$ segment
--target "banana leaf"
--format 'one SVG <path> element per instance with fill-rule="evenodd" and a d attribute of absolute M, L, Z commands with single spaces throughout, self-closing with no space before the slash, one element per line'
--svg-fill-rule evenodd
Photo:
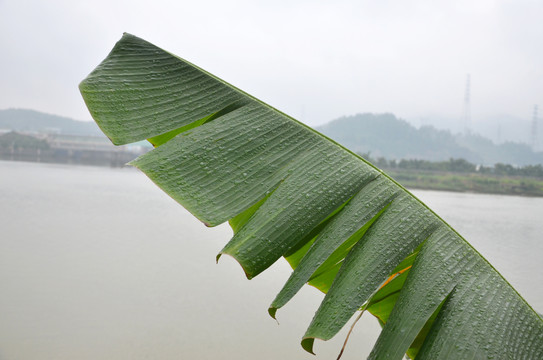
<path fill-rule="evenodd" d="M 356 154 L 285 114 L 190 63 L 130 34 L 125 34 L 104 61 L 81 82 L 80 91 L 93 118 L 114 144 L 125 144 L 148 139 L 156 148 L 129 163 L 141 170 L 165 192 L 209 227 L 229 221 L 235 234 L 216 257 L 226 254 L 236 258 L 250 280 L 284 256 L 295 270 L 268 309 L 271 317 L 293 297 L 304 284 L 313 285 L 326 294 L 301 342 L 304 349 L 312 353 L 314 339 L 331 339 L 358 310 L 364 309 L 376 316 L 383 328 L 369 359 L 400 359 L 405 355 L 418 359 L 543 359 L 543 320 L 493 267 L 471 245 L 429 208 L 386 174 Z"/>

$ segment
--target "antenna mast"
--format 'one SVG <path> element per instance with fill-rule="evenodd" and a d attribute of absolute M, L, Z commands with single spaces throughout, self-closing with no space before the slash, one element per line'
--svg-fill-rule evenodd
<path fill-rule="evenodd" d="M 470 74 L 467 74 L 466 83 L 464 102 L 464 114 L 463 118 L 465 131 L 466 134 L 470 133 L 471 121 L 471 114 L 470 93 L 470 88 L 471 84 Z"/>
<path fill-rule="evenodd" d="M 538 106 L 534 104 L 533 117 L 531 127 L 531 142 L 532 150 L 536 151 L 538 147 L 537 126 Z"/>

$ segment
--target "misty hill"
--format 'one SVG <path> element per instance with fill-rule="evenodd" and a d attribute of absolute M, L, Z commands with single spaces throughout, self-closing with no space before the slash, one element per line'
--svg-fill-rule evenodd
<path fill-rule="evenodd" d="M 457 143 L 462 146 L 479 155 L 482 160 L 479 164 L 490 165 L 498 163 L 510 164 L 519 166 L 543 164 L 543 152 L 534 152 L 526 143 L 507 142 L 497 145 L 490 140 L 477 134 L 462 135 L 458 133 L 455 137 Z"/>
<path fill-rule="evenodd" d="M 535 164 L 543 164 L 543 152 L 534 153 L 527 145 L 509 142 L 497 145 L 488 139 L 476 134 L 464 135 L 453 135 L 449 130 L 438 130 L 430 126 L 423 126 L 418 129 L 402 119 L 398 119 L 392 114 L 358 114 L 353 116 L 343 117 L 316 128 L 321 132 L 352 150 L 361 153 L 368 153 L 375 159 L 382 157 L 389 159 L 419 159 L 433 161 L 443 161 L 452 158 L 462 158 L 474 164 L 493 165 L 498 162 L 521 166 Z M 63 135 L 92 136 L 105 137 L 95 122 L 86 122 L 26 109 L 0 110 L 0 132 L 13 131 L 31 133 L 45 133 Z"/>
<path fill-rule="evenodd" d="M 65 135 L 92 136 L 96 136 L 105 137 L 98 126 L 93 122 L 78 121 L 73 119 L 26 109 L 7 109 L 5 110 L 0 110 L 0 130 L 6 130 L 31 133 L 49 133 Z"/>
<path fill-rule="evenodd" d="M 392 114 L 359 114 L 352 116 L 339 118 L 316 129 L 357 153 L 371 153 L 372 158 L 384 157 L 388 159 L 422 159 L 432 161 L 446 160 L 451 157 L 462 158 L 474 163 L 481 162 L 479 156 L 456 142 L 455 137 L 447 130 L 437 130 L 432 127 L 425 126 L 418 129 L 403 120 L 397 118 Z"/>
<path fill-rule="evenodd" d="M 472 119 L 470 126 L 472 132 L 480 134 L 498 144 L 506 142 L 528 143 L 532 142 L 531 134 L 533 113 L 527 113 L 525 118 L 508 115 L 491 115 Z M 453 133 L 459 133 L 465 131 L 465 123 L 457 118 L 449 118 L 438 115 L 432 115 L 412 120 L 408 119 L 413 125 L 430 125 L 438 129 L 450 130 Z M 542 148 L 543 142 L 538 138 L 538 149 Z"/>
<path fill-rule="evenodd" d="M 517 165 L 543 164 L 543 153 L 534 153 L 527 145 L 516 143 L 505 143 L 497 146 L 490 140 L 478 135 L 455 135 L 446 130 L 438 130 L 430 126 L 423 126 L 418 129 L 403 120 L 397 118 L 392 114 L 358 114 L 353 116 L 343 117 L 317 128 L 321 132 L 352 150 L 361 153 L 370 153 L 372 158 L 383 157 L 389 159 L 419 159 L 433 161 L 443 161 L 452 158 L 462 158 L 474 164 L 492 165 L 499 162 Z"/>

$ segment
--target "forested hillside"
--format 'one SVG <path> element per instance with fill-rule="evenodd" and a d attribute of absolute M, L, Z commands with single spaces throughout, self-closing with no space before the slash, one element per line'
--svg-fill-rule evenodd
<path fill-rule="evenodd" d="M 361 153 L 370 153 L 371 157 L 377 159 L 381 157 L 391 160 L 410 159 L 417 159 L 433 161 L 443 161 L 452 158 L 457 159 L 461 158 L 475 164 L 490 165 L 497 163 L 505 163 L 520 166 L 535 164 L 543 164 L 543 153 L 534 153 L 528 145 L 517 143 L 507 143 L 496 145 L 490 140 L 476 134 L 453 134 L 446 130 L 438 130 L 430 126 L 424 126 L 417 129 L 404 120 L 396 118 L 393 114 L 369 114 L 368 113 L 339 118 L 316 129 L 352 150 Z"/>
<path fill-rule="evenodd" d="M 44 133 L 56 133 L 66 135 L 91 136 L 104 136 L 95 122 L 89 122 L 79 121 L 68 118 L 27 109 L 7 109 L 5 110 L 0 110 L 0 130 L 7 130 L 21 132 Z"/>

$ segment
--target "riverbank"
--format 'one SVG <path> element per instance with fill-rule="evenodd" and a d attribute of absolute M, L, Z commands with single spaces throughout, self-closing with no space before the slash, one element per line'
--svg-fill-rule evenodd
<path fill-rule="evenodd" d="M 534 197 L 543 197 L 543 179 L 532 177 L 499 175 L 484 173 L 465 173 L 396 169 L 383 169 L 386 173 L 406 188 L 412 189 L 493 194 L 525 196 Z M 124 152 L 106 152 L 97 157 L 97 152 L 93 152 L 94 157 L 82 156 L 78 151 L 70 153 L 70 156 L 56 157 L 47 156 L 47 152 L 41 155 L 23 156 L 19 153 L 14 156 L 2 156 L 0 152 L 0 161 L 14 161 L 56 163 L 70 165 L 84 165 L 118 167 L 122 167 L 128 162 L 136 158 L 136 154 Z"/>
<path fill-rule="evenodd" d="M 525 196 L 539 197 L 543 197 L 543 179 L 528 177 L 513 176 L 486 174 L 470 173 L 460 173 L 429 171 L 412 170 L 385 169 L 384 171 L 397 181 L 403 186 L 409 189 L 435 190 L 442 191 L 465 192 Z"/>
<path fill-rule="evenodd" d="M 147 151 L 146 147 L 139 145 L 114 146 L 105 136 L 79 136 L 50 134 L 32 135 L 13 132 L 0 134 L 0 160 L 66 164 L 118 167 L 122 167 L 128 162 Z"/>

